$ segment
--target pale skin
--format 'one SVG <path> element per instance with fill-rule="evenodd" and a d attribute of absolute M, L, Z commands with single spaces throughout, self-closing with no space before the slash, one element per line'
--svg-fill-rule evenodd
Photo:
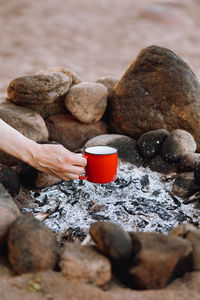
<path fill-rule="evenodd" d="M 18 131 L 0 119 L 0 149 L 8 154 L 17 158 L 22 161 L 23 161 L 42 172 L 55 176 L 65 181 L 72 179 L 77 179 L 82 174 L 87 163 L 87 160 L 79 154 L 74 153 L 66 149 L 64 146 L 55 144 L 39 144 L 32 140 L 26 137 Z"/>

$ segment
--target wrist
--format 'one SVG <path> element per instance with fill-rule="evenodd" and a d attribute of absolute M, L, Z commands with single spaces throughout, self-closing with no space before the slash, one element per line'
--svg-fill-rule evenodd
<path fill-rule="evenodd" d="M 40 151 L 40 144 L 32 140 L 28 139 L 27 138 L 26 144 L 24 148 L 25 150 L 26 148 L 25 153 L 22 154 L 21 160 L 22 160 L 28 164 L 34 167 L 36 166 L 37 158 L 37 156 Z"/>

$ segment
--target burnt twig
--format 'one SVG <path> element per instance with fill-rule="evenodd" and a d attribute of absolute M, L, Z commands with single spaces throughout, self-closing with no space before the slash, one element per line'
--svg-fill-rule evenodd
<path fill-rule="evenodd" d="M 171 197 L 174 201 L 177 206 L 180 207 L 181 205 L 181 201 L 177 200 L 179 199 L 170 191 L 171 190 L 165 189 L 166 191 Z"/>
<path fill-rule="evenodd" d="M 200 191 L 197 192 L 189 197 L 188 199 L 183 201 L 183 204 L 188 204 L 196 202 L 200 200 Z"/>

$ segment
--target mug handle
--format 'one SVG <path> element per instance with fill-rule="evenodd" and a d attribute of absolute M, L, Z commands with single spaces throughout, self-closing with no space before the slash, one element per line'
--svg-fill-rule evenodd
<path fill-rule="evenodd" d="M 86 175 L 80 175 L 79 178 L 81 180 L 87 180 L 88 178 L 88 176 Z M 84 155 L 81 156 L 85 158 L 86 158 L 87 160 L 88 156 L 84 154 Z"/>
<path fill-rule="evenodd" d="M 80 175 L 79 178 L 81 180 L 87 180 L 88 178 L 88 176 L 86 175 Z"/>

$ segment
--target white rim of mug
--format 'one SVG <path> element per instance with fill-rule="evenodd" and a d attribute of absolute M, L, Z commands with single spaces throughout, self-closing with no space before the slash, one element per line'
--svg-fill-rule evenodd
<path fill-rule="evenodd" d="M 83 148 L 83 154 L 88 153 L 88 154 L 99 155 L 109 155 L 116 154 L 118 152 L 118 148 L 114 146 L 106 145 L 95 145 L 93 146 L 88 146 Z M 87 152 L 88 147 L 89 148 L 93 148 L 95 147 L 106 147 L 110 148 L 115 149 L 115 151 L 111 153 L 104 153 L 106 154 L 102 153 L 95 153 Z"/>

